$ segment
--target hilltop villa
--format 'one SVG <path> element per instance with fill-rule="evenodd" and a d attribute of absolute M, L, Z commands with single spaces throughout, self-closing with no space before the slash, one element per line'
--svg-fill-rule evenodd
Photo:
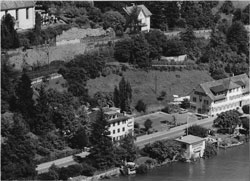
<path fill-rule="evenodd" d="M 35 25 L 35 2 L 33 1 L 23 1 L 19 0 L 21 1 L 2 1 L 1 4 L 1 20 L 4 15 L 9 14 L 15 19 L 15 28 L 18 29 L 33 29 Z"/>
<path fill-rule="evenodd" d="M 134 5 L 132 6 L 128 6 L 124 8 L 123 8 L 125 12 L 126 12 L 128 16 L 130 16 L 134 9 L 135 8 L 137 8 L 137 12 L 138 20 L 140 23 L 141 27 L 141 31 L 145 31 L 149 32 L 150 28 L 150 16 L 153 14 L 143 5 Z"/>
<path fill-rule="evenodd" d="M 190 96 L 191 108 L 197 112 L 201 114 L 206 114 L 214 116 L 222 112 L 239 108 L 245 105 L 250 103 L 249 82 L 249 78 L 246 74 L 242 74 L 236 76 L 204 83 L 198 85 L 192 92 Z"/>

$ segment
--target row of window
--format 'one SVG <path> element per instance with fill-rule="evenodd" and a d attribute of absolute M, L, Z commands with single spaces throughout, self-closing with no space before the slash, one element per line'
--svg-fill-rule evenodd
<path fill-rule="evenodd" d="M 209 101 L 208 100 L 204 100 L 204 104 L 208 105 L 209 103 Z M 195 97 L 193 97 L 193 102 L 196 102 L 197 100 L 197 98 Z M 199 101 L 202 102 L 202 98 L 200 98 Z"/>
<path fill-rule="evenodd" d="M 126 120 L 122 121 L 114 122 L 112 125 L 114 128 L 117 122 L 117 125 L 120 125 L 120 122 L 122 122 L 122 124 L 126 124 Z"/>
<path fill-rule="evenodd" d="M 118 128 L 117 131 L 117 133 L 121 133 L 120 132 L 120 128 Z M 125 131 L 125 127 L 123 127 L 122 129 L 123 133 Z M 113 134 L 115 134 L 116 132 L 116 130 L 113 130 Z"/>
<path fill-rule="evenodd" d="M 217 112 L 229 109 L 238 107 L 239 105 L 240 107 L 240 103 L 231 103 L 233 104 L 229 104 L 227 105 L 214 108 L 212 108 L 213 113 L 214 112 Z"/>
<path fill-rule="evenodd" d="M 126 136 L 124 135 L 121 136 L 113 137 L 113 141 L 117 141 L 122 139 Z"/>
<path fill-rule="evenodd" d="M 19 18 L 19 11 L 17 8 L 15 13 L 16 13 L 15 19 L 18 20 Z M 29 19 L 29 8 L 26 8 L 26 19 Z M 5 13 L 5 15 L 8 14 L 8 10 L 6 10 Z"/>

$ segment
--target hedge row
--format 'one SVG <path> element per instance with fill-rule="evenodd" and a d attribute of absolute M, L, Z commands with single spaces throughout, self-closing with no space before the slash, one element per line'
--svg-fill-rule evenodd
<path fill-rule="evenodd" d="M 38 175 L 37 180 L 66 180 L 71 177 L 75 177 L 80 175 L 89 176 L 93 176 L 96 170 L 95 168 L 85 163 L 81 163 L 83 164 L 76 164 L 65 167 L 59 168 L 54 165 L 51 166 L 49 170 L 49 172 L 43 173 Z"/>

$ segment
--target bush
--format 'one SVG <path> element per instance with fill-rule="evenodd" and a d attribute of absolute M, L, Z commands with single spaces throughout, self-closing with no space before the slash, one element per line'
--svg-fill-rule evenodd
<path fill-rule="evenodd" d="M 148 172 L 148 168 L 146 164 L 141 164 L 140 166 L 136 168 L 136 173 L 141 174 L 146 174 Z"/>
<path fill-rule="evenodd" d="M 70 177 L 73 177 L 81 175 L 83 168 L 81 164 L 74 164 L 76 165 L 71 165 L 67 167 L 62 167 L 59 172 L 59 179 L 66 180 Z"/>
<path fill-rule="evenodd" d="M 209 158 L 213 156 L 217 155 L 217 150 L 215 146 L 215 145 L 208 143 L 206 143 L 206 146 L 204 152 L 203 158 Z"/>
<path fill-rule="evenodd" d="M 192 135 L 201 137 L 203 138 L 208 136 L 208 129 L 198 125 L 193 125 L 188 128 L 188 133 Z M 184 131 L 187 132 L 187 130 Z"/>
<path fill-rule="evenodd" d="M 82 163 L 82 170 L 81 175 L 88 176 L 93 176 L 96 170 L 95 168 L 91 166 L 86 163 Z"/>
<path fill-rule="evenodd" d="M 250 112 L 249 105 L 244 105 L 242 108 L 243 112 L 246 114 L 250 114 Z"/>
<path fill-rule="evenodd" d="M 137 103 L 137 106 L 136 104 L 135 109 L 139 112 L 145 112 L 146 110 L 147 105 L 141 100 L 140 99 Z"/>

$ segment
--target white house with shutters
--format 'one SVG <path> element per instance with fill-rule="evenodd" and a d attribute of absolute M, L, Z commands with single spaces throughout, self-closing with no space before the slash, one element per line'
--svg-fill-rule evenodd
<path fill-rule="evenodd" d="M 129 134 L 134 135 L 134 117 L 135 116 L 124 113 L 119 112 L 121 111 L 120 108 L 112 107 L 106 107 L 102 108 L 104 115 L 106 119 L 109 124 L 109 129 L 110 135 L 109 135 L 112 139 L 112 141 L 118 141 L 125 137 L 125 136 Z M 93 108 L 93 113 L 100 110 L 99 108 Z"/>
<path fill-rule="evenodd" d="M 143 5 L 134 5 L 132 6 L 128 6 L 124 8 L 123 8 L 125 12 L 126 12 L 128 16 L 130 16 L 134 9 L 135 8 L 137 8 L 137 12 L 138 20 L 140 23 L 141 27 L 141 31 L 145 31 L 149 32 L 150 28 L 150 16 L 153 14 Z"/>
<path fill-rule="evenodd" d="M 250 95 L 249 84 L 250 80 L 247 74 L 243 74 L 234 76 L 227 78 L 208 82 L 200 84 L 191 92 L 190 98 L 191 108 L 197 112 L 202 114 L 206 114 L 214 116 L 222 112 L 239 108 L 245 105 L 250 104 Z"/>
<path fill-rule="evenodd" d="M 4 15 L 9 14 L 15 19 L 15 28 L 18 29 L 33 29 L 35 25 L 35 1 L 8 1 L 5 0 L 1 1 L 1 13 L 0 11 L 1 20 Z"/>

